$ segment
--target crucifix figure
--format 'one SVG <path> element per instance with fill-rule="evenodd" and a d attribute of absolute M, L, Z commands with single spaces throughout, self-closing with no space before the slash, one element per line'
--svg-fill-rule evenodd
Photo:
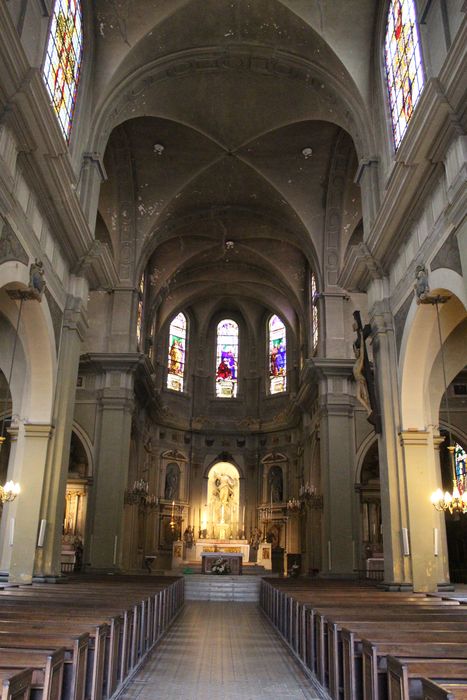
<path fill-rule="evenodd" d="M 358 338 L 353 342 L 353 347 L 356 359 L 353 370 L 354 377 L 357 383 L 357 397 L 360 402 L 365 408 L 368 414 L 367 419 L 374 427 L 377 434 L 381 434 L 381 424 L 380 415 L 376 399 L 375 388 L 373 374 L 366 348 L 366 340 L 371 333 L 371 326 L 367 323 L 364 327 L 361 320 L 360 311 L 356 310 L 353 314 L 355 320 L 353 326 Z"/>

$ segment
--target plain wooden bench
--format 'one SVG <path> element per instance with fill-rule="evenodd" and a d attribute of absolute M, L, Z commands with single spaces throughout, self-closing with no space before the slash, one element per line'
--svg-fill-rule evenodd
<path fill-rule="evenodd" d="M 4 649 L 0 650 L 0 672 L 17 672 L 28 667 L 33 670 L 31 700 L 61 700 L 62 696 L 64 671 L 65 649 L 60 649 L 49 652 L 30 650 L 25 650 Z"/>
<path fill-rule="evenodd" d="M 32 681 L 32 669 L 28 668 L 18 672 L 0 672 L 0 678 L 2 690 L 1 700 L 30 700 L 31 687 Z"/>
<path fill-rule="evenodd" d="M 424 642 L 414 641 L 407 643 L 388 642 L 376 643 L 369 640 L 363 640 L 362 645 L 363 697 L 367 700 L 379 700 L 387 697 L 387 656 L 402 657 L 407 659 L 424 658 L 441 658 L 445 660 L 456 659 L 463 660 L 467 659 L 467 643 L 445 642 Z"/>
<path fill-rule="evenodd" d="M 388 695 L 392 700 L 409 700 L 409 698 L 422 698 L 422 680 L 425 676 L 431 680 L 436 680 L 440 683 L 447 682 L 463 682 L 467 691 L 467 659 L 461 661 L 454 659 L 450 660 L 429 658 L 430 659 L 407 659 L 388 656 L 387 661 Z"/>
<path fill-rule="evenodd" d="M 422 696 L 423 700 L 467 700 L 467 685 L 455 683 L 437 683 L 429 679 L 422 679 Z"/>

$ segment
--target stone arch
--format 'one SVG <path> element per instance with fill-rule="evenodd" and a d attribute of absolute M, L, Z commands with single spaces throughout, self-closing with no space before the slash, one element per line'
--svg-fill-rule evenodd
<path fill-rule="evenodd" d="M 414 299 L 409 310 L 402 339 L 399 365 L 400 369 L 401 416 L 403 429 L 423 429 L 428 425 L 437 425 L 440 401 L 444 390 L 438 332 L 435 308 L 431 305 L 417 305 Z M 467 320 L 467 302 L 461 277 L 451 270 L 439 269 L 430 274 L 431 296 L 442 295 L 450 297 L 446 303 L 440 306 L 440 323 L 446 362 L 447 379 L 448 384 L 467 363 L 465 348 L 462 344 L 462 326 Z"/>
<path fill-rule="evenodd" d="M 13 414 L 30 423 L 50 423 L 54 395 L 56 359 L 55 340 L 51 316 L 46 297 L 40 303 L 34 300 L 24 301 L 18 333 L 18 342 L 17 355 L 20 366 L 15 363 L 13 370 L 11 390 L 13 405 Z M 10 333 L 13 338 L 18 318 L 19 302 L 12 300 L 7 293 L 8 289 L 21 288 L 26 289 L 29 284 L 29 271 L 27 267 L 15 262 L 6 262 L 0 268 L 3 285 L 0 291 L 0 311 L 10 327 Z M 10 353 L 0 353 L 1 370 L 8 378 Z"/>

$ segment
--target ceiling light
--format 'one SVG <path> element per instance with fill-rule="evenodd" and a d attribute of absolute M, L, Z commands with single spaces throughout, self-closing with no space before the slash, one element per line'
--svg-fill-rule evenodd
<path fill-rule="evenodd" d="M 310 147 L 306 147 L 302 149 L 302 154 L 306 160 L 307 159 L 310 158 L 313 154 L 313 149 Z"/>

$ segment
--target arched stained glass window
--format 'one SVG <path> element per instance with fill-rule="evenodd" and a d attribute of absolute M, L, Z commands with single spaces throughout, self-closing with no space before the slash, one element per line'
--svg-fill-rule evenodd
<path fill-rule="evenodd" d="M 311 309 L 312 339 L 312 352 L 315 352 L 317 350 L 319 337 L 319 322 L 318 305 L 317 307 L 318 299 L 318 294 L 316 278 L 315 274 L 311 272 Z"/>
<path fill-rule="evenodd" d="M 167 388 L 182 392 L 184 389 L 184 379 L 186 346 L 187 324 L 184 314 L 180 312 L 173 320 L 170 325 L 169 336 L 168 363 Z"/>
<path fill-rule="evenodd" d="M 143 317 L 144 295 L 144 274 L 141 278 L 139 287 L 138 292 L 137 320 L 136 327 L 136 332 L 138 349 L 141 350 L 142 332 Z"/>
<path fill-rule="evenodd" d="M 455 462 L 456 474 L 458 482 L 463 485 L 467 485 L 467 465 L 466 467 L 467 454 L 463 447 L 457 443 L 455 443 L 455 452 L 454 450 Z"/>
<path fill-rule="evenodd" d="M 231 398 L 237 396 L 238 366 L 239 334 L 237 322 L 229 319 L 225 319 L 220 321 L 217 327 L 216 377 L 216 396 L 224 398 Z"/>
<path fill-rule="evenodd" d="M 419 38 L 414 0 L 390 0 L 387 21 L 385 43 L 385 57 L 386 75 L 395 148 L 398 148 L 404 135 L 416 104 L 423 89 L 424 79 Z"/>
<path fill-rule="evenodd" d="M 81 5 L 79 0 L 55 0 L 53 7 L 52 16 L 48 39 L 47 50 L 43 70 L 43 77 L 47 88 L 52 100 L 52 104 L 65 137 L 68 142 L 70 135 L 80 74 L 83 38 Z"/>
<path fill-rule="evenodd" d="M 277 315 L 273 315 L 269 321 L 269 365 L 270 393 L 274 394 L 286 391 L 286 384 L 287 380 L 286 373 L 286 329 L 282 321 Z"/>

